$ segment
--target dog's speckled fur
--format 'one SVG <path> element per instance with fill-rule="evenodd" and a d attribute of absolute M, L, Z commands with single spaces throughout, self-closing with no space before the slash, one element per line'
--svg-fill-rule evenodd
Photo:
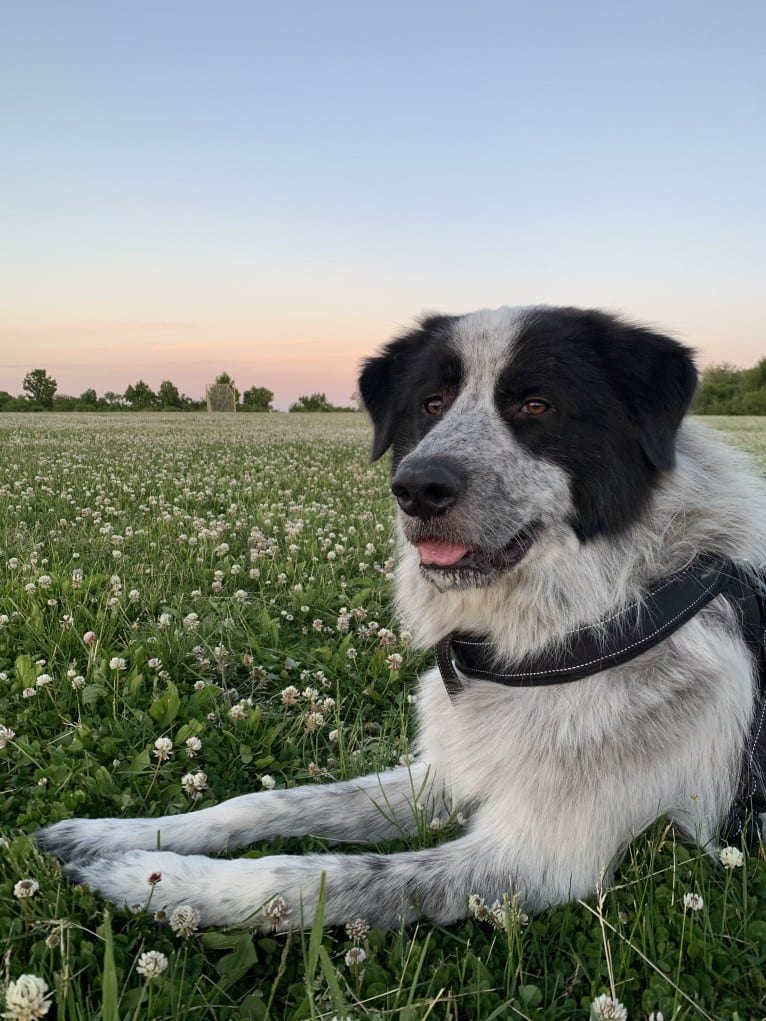
<path fill-rule="evenodd" d="M 719 597 L 669 639 L 630 662 L 573 684 L 511 689 L 489 682 L 470 682 L 452 703 L 436 670 L 419 682 L 419 764 L 340 784 L 246 795 L 191 815 L 139 820 L 68 820 L 41 832 L 40 844 L 68 862 L 67 872 L 119 904 L 145 904 L 170 911 L 185 903 L 199 908 L 204 925 L 268 925 L 263 908 L 279 894 L 289 910 L 280 927 L 311 922 L 322 875 L 326 875 L 325 922 L 338 925 L 361 915 L 373 926 L 392 927 L 423 915 L 445 924 L 465 914 L 468 894 L 481 894 L 488 902 L 517 891 L 529 911 L 594 893 L 632 837 L 660 816 L 668 815 L 688 838 L 711 846 L 733 798 L 744 743 L 754 708 L 753 665 L 730 606 Z M 431 318 L 364 365 L 361 392 L 376 426 L 375 457 L 392 445 L 394 470 L 445 460 L 461 477 L 455 505 L 431 520 L 398 515 L 397 606 L 420 645 L 430 646 L 452 630 L 488 635 L 508 661 L 564 638 L 567 632 L 608 615 L 638 597 L 646 582 L 685 566 L 698 552 L 713 551 L 762 566 L 766 561 L 766 487 L 743 458 L 693 420 L 680 423 L 695 384 L 688 351 L 668 339 L 597 313 L 534 308 Z M 429 816 L 460 808 L 468 818 L 465 835 L 431 850 L 392 854 L 273 856 L 255 860 L 222 860 L 202 856 L 278 835 L 320 834 L 338 841 L 377 843 L 412 832 L 424 805 Z M 490 553 L 503 547 L 527 526 L 534 526 L 528 551 L 510 570 L 482 572 L 422 568 L 415 542 L 438 538 Z M 554 408 L 537 422 L 523 411 L 525 399 L 543 396 Z M 424 418 L 423 402 L 434 393 L 445 401 L 441 414 Z M 156 871 L 163 879 L 151 889 L 146 880 Z"/>

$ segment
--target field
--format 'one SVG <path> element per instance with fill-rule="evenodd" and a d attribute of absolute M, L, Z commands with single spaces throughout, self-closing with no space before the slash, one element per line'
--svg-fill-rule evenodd
<path fill-rule="evenodd" d="M 215 931 L 177 935 L 147 912 L 111 909 L 91 891 L 64 882 L 54 861 L 38 852 L 29 835 L 44 824 L 74 815 L 103 816 L 193 812 L 254 788 L 322 783 L 387 767 L 409 753 L 412 682 L 428 656 L 411 650 L 390 609 L 391 508 L 385 464 L 368 465 L 369 430 L 363 416 L 5 415 L 0 416 L 0 829 L 0 990 L 28 973 L 46 981 L 57 1019 L 300 1019 L 587 1019 L 601 993 L 620 999 L 631 1018 L 758 1020 L 766 1017 L 766 863 L 761 856 L 732 869 L 679 843 L 660 823 L 631 846 L 613 890 L 592 902 L 551 909 L 533 920 L 510 911 L 498 922 L 480 915 L 448 929 L 422 925 L 391 933 L 336 930 L 276 935 Z M 766 470 L 766 418 L 714 420 Z M 246 854 L 324 849 L 319 840 L 259 844 Z M 430 846 L 446 836 L 426 824 L 410 846 Z M 167 967 L 153 976 L 140 956 L 153 950 L 165 956 Z M 683 905 L 689 892 L 702 896 L 696 911 Z M 173 742 L 170 756 L 158 754 L 160 737 Z M 41 1016 L 19 1007 L 13 1018 Z"/>

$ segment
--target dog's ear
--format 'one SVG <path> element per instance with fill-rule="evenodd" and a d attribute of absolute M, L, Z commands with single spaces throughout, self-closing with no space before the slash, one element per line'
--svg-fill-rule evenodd
<path fill-rule="evenodd" d="M 690 405 L 696 389 L 698 378 L 691 349 L 668 337 L 648 329 L 612 320 L 611 340 L 608 357 L 611 381 L 617 390 L 637 431 L 640 444 L 649 463 L 659 470 L 669 470 L 675 464 L 675 439 L 678 428 Z"/>
<path fill-rule="evenodd" d="M 396 356 L 388 347 L 381 355 L 364 360 L 358 384 L 363 403 L 372 420 L 374 427 L 374 436 L 371 460 L 375 461 L 383 455 L 392 443 L 392 439 L 394 411 L 393 402 L 394 397 L 393 384 Z"/>
<path fill-rule="evenodd" d="M 358 386 L 363 403 L 373 422 L 374 434 L 371 461 L 378 460 L 393 443 L 395 422 L 399 413 L 407 404 L 407 374 L 414 361 L 445 328 L 452 317 L 434 315 L 423 319 L 419 328 L 391 341 L 380 354 L 364 361 L 359 378 Z"/>

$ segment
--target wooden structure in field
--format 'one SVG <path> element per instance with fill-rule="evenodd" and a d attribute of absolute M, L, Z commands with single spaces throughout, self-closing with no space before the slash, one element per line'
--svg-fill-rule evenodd
<path fill-rule="evenodd" d="M 236 395 L 232 386 L 227 383 L 214 383 L 206 386 L 206 399 L 208 412 L 236 412 Z"/>

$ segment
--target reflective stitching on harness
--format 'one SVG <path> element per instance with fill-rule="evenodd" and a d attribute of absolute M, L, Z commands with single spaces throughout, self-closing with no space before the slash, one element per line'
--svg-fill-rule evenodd
<path fill-rule="evenodd" d="M 576 669 L 580 670 L 601 663 L 606 656 L 578 664 L 574 667 L 552 668 L 544 670 L 513 673 L 498 673 L 472 667 L 469 676 L 473 674 L 483 675 L 490 678 L 517 678 L 552 675 L 563 675 Z M 704 602 L 705 598 L 715 587 L 715 582 L 706 587 L 700 595 L 679 613 L 672 618 L 666 621 L 652 633 L 638 641 L 622 647 L 620 652 L 627 652 L 634 648 L 645 644 L 662 632 L 700 603 Z M 454 645 L 490 645 L 490 642 L 475 642 L 456 640 Z"/>

